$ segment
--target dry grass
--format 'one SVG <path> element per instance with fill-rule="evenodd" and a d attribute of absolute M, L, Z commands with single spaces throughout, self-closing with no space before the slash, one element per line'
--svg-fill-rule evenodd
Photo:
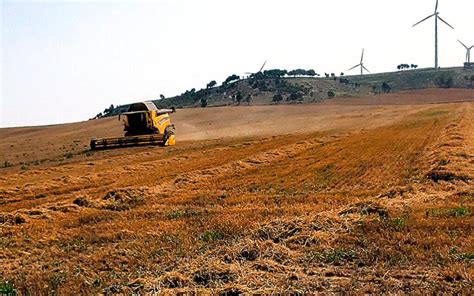
<path fill-rule="evenodd" d="M 357 293 L 451 293 L 472 294 L 474 240 L 472 231 L 474 204 L 473 172 L 474 138 L 474 104 L 464 103 L 420 108 L 387 124 L 364 130 L 345 129 L 276 136 L 187 143 L 173 148 L 138 148 L 101 152 L 88 159 L 21 172 L 9 171 L 0 181 L 0 234 L 0 279 L 12 282 L 20 294 L 84 294 L 107 293 L 175 294 L 179 292 L 214 293 L 293 293 L 353 291 Z"/>

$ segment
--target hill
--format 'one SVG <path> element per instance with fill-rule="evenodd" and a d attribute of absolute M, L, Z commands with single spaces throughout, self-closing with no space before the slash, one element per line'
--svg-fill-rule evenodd
<path fill-rule="evenodd" d="M 312 103 L 340 97 L 344 98 L 377 95 L 384 93 L 433 88 L 474 88 L 474 69 L 458 68 L 419 69 L 386 73 L 332 77 L 318 77 L 300 76 L 289 76 L 282 70 L 270 70 L 242 79 L 231 79 L 239 76 L 230 75 L 228 81 L 221 85 L 199 90 L 194 89 L 188 90 L 177 96 L 153 101 L 161 108 L 177 107 L 178 108 L 247 105 L 289 104 L 300 103 Z M 98 117 L 116 115 L 127 110 L 128 105 L 124 105 L 109 109 Z M 312 71 L 298 70 L 303 73 Z"/>

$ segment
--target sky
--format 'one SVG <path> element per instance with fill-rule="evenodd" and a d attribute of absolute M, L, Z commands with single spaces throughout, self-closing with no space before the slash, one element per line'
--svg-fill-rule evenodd
<path fill-rule="evenodd" d="M 356 74 L 358 70 L 346 71 L 359 62 L 362 48 L 365 48 L 364 64 L 372 72 L 394 71 L 399 63 L 416 64 L 420 67 L 434 67 L 434 18 L 412 28 L 413 24 L 434 12 L 435 0 L 357 0 L 324 1 L 320 0 L 244 0 L 234 1 L 216 0 L 94 1 L 16 1 L 0 0 L 0 127 L 43 125 L 87 120 L 109 106 L 159 98 L 160 93 L 168 97 L 180 94 L 192 88 L 200 89 L 213 79 L 220 83 L 229 75 L 257 71 L 266 59 L 266 69 L 313 69 L 317 72 Z M 473 20 L 474 0 L 440 0 L 439 7 L 440 16 L 456 29 L 454 31 L 440 22 L 439 35 L 439 62 L 441 67 L 461 66 L 465 58 L 465 50 L 456 40 L 474 45 Z"/>

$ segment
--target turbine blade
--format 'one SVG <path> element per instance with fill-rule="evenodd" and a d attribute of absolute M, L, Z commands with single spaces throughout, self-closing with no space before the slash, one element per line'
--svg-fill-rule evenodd
<path fill-rule="evenodd" d="M 369 74 L 370 72 L 366 67 L 362 65 L 363 70 L 364 68 Z"/>
<path fill-rule="evenodd" d="M 267 62 L 266 60 L 260 69 L 257 73 L 261 72 L 265 66 Z"/>
<path fill-rule="evenodd" d="M 464 47 L 468 50 L 470 49 L 462 42 L 458 39 L 458 42 Z"/>
<path fill-rule="evenodd" d="M 429 16 L 418 22 L 411 27 L 414 27 L 428 19 L 436 15 L 437 14 L 433 14 Z"/>
<path fill-rule="evenodd" d="M 434 11 L 435 15 L 437 13 L 438 5 L 438 0 L 436 0 L 435 13 Z"/>
<path fill-rule="evenodd" d="M 358 64 L 348 70 L 349 71 L 354 69 L 362 65 L 360 64 Z"/>
<path fill-rule="evenodd" d="M 447 25 L 453 29 L 455 28 L 450 25 L 450 24 L 445 21 L 440 17 L 439 18 L 439 14 L 437 17 L 443 22 Z"/>
<path fill-rule="evenodd" d="M 360 64 L 362 64 L 364 55 L 364 50 L 363 48 L 362 52 Z"/>

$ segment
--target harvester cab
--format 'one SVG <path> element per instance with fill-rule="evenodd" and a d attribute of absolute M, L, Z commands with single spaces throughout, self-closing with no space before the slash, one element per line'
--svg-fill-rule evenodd
<path fill-rule="evenodd" d="M 174 108 L 170 109 L 158 109 L 153 102 L 143 102 L 130 105 L 128 111 L 120 114 L 118 119 L 123 122 L 125 135 L 124 137 L 114 138 L 92 139 L 90 145 L 92 149 L 103 149 L 119 147 L 156 144 L 166 146 L 175 145 L 174 126 L 171 122 L 169 114 L 176 112 Z"/>

